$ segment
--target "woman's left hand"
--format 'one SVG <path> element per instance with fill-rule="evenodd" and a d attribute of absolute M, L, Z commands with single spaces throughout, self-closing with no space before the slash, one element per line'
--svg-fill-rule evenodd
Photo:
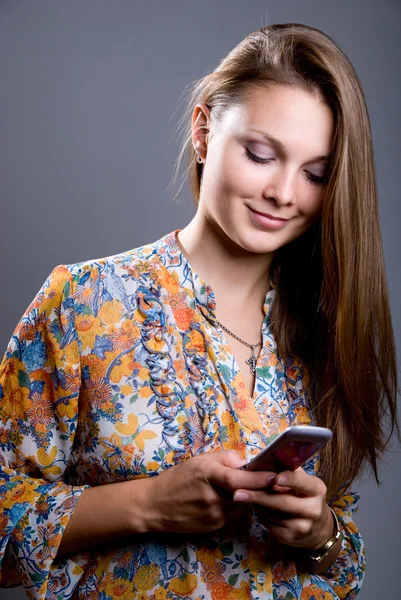
<path fill-rule="evenodd" d="M 235 490 L 234 501 L 253 504 L 254 511 L 258 520 L 267 527 L 270 533 L 280 542 L 289 546 L 307 548 L 311 550 L 321 549 L 334 533 L 334 524 L 332 514 L 326 502 L 327 487 L 322 480 L 315 476 L 310 476 L 300 467 L 295 471 L 286 471 L 276 475 L 266 490 Z"/>

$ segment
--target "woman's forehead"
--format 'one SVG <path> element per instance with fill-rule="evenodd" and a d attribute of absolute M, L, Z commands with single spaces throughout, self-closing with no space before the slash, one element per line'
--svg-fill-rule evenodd
<path fill-rule="evenodd" d="M 334 123 L 334 119 L 331 108 L 325 103 L 319 95 L 311 93 L 295 86 L 276 85 L 255 86 L 244 98 L 240 104 L 232 105 L 225 113 L 221 125 L 223 132 L 227 135 L 252 135 L 262 143 L 266 143 L 283 153 L 291 146 L 303 146 L 307 141 L 307 149 L 311 159 L 321 160 L 330 154 Z"/>

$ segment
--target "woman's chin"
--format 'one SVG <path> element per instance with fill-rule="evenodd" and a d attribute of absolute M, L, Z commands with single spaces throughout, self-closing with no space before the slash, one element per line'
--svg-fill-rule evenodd
<path fill-rule="evenodd" d="M 273 236 L 265 232 L 252 231 L 244 233 L 240 232 L 235 239 L 236 244 L 245 250 L 254 254 L 266 254 L 268 255 L 276 252 L 281 247 L 287 243 L 287 241 L 280 239 L 276 236 Z"/>

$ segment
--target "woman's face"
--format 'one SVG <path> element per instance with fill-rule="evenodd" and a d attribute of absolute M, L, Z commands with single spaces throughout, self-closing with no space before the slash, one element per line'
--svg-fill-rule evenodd
<path fill-rule="evenodd" d="M 320 216 L 329 160 L 323 159 L 330 154 L 334 123 L 332 112 L 320 97 L 291 86 L 267 85 L 254 87 L 241 105 L 231 107 L 218 122 L 211 120 L 208 144 L 200 148 L 204 162 L 201 195 L 198 209 L 211 225 L 225 235 L 231 242 L 247 251 L 255 253 L 271 253 L 305 233 Z M 194 138 L 195 142 L 197 117 L 206 119 L 207 114 L 194 111 Z"/>

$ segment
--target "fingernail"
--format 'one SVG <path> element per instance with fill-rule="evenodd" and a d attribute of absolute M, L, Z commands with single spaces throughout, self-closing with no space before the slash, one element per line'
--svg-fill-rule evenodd
<path fill-rule="evenodd" d="M 278 485 L 285 486 L 287 483 L 287 478 L 285 476 L 281 475 L 277 478 L 276 482 Z"/>
<path fill-rule="evenodd" d="M 248 500 L 249 496 L 246 492 L 239 491 L 234 493 L 233 500 L 237 502 L 243 502 L 247 500 Z"/>
<path fill-rule="evenodd" d="M 270 485 L 272 482 L 276 477 L 276 475 L 272 475 L 268 477 L 267 481 L 267 485 Z"/>

